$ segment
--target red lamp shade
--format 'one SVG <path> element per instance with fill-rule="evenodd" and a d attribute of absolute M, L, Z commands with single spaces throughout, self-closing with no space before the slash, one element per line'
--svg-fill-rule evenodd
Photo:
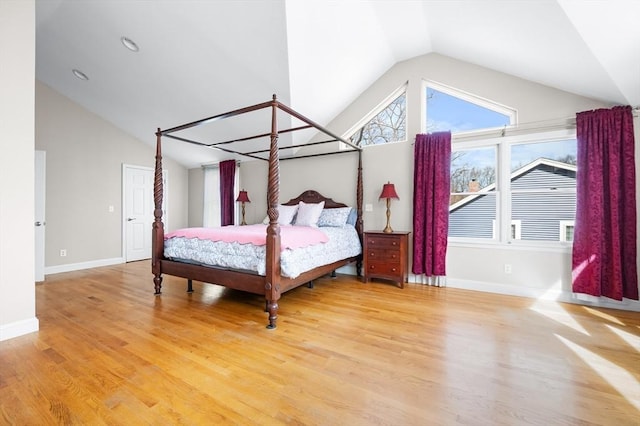
<path fill-rule="evenodd" d="M 250 200 L 249 200 L 247 191 L 241 190 L 236 200 L 236 201 L 241 202 L 245 202 L 250 203 Z"/>
<path fill-rule="evenodd" d="M 394 185 L 389 182 L 388 183 L 383 185 L 383 188 L 381 193 L 379 199 L 383 199 L 384 198 L 389 199 L 393 198 L 395 199 L 399 199 L 399 197 L 396 192 Z"/>

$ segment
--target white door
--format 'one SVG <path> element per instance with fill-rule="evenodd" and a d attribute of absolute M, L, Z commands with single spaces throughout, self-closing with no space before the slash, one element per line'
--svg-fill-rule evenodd
<path fill-rule="evenodd" d="M 154 206 L 153 191 L 154 169 L 128 165 L 123 166 L 124 178 L 123 232 L 123 243 L 125 250 L 125 262 L 147 259 L 151 258 L 151 243 L 152 227 L 154 220 Z"/>
<path fill-rule="evenodd" d="M 45 255 L 45 204 L 46 194 L 45 190 L 46 174 L 46 155 L 45 151 L 41 151 L 35 150 L 35 212 L 34 216 L 35 236 L 35 281 L 40 282 L 44 281 Z"/>

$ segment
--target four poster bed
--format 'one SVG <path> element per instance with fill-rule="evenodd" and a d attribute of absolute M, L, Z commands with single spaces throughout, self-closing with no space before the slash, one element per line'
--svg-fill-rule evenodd
<path fill-rule="evenodd" d="M 268 315 L 268 328 L 276 328 L 278 301 L 283 293 L 325 275 L 334 273 L 337 268 L 354 263 L 360 277 L 362 265 L 362 172 L 361 149 L 338 136 L 278 101 L 274 95 L 272 100 L 164 130 L 157 129 L 157 136 L 154 188 L 154 220 L 152 234 L 152 270 L 156 295 L 161 295 L 162 274 L 186 278 L 188 282 L 188 291 L 192 291 L 191 280 L 197 280 L 264 296 Z M 268 161 L 267 198 L 267 216 L 262 225 L 236 226 L 207 229 L 187 229 L 165 234 L 162 218 L 163 192 L 161 141 L 163 137 L 257 159 Z M 332 200 L 313 190 L 309 190 L 282 204 L 279 200 L 279 173 L 280 153 L 283 149 L 294 153 L 281 160 L 354 152 L 358 155 L 356 194 L 356 208 Z M 182 136 L 184 132 L 210 123 L 262 110 L 270 114 L 270 132 L 214 143 L 198 141 L 192 137 L 193 133 Z M 324 220 L 329 226 L 325 228 L 315 224 L 308 226 L 295 226 L 297 221 L 284 220 L 283 212 L 296 208 L 299 217 L 313 209 L 315 218 L 321 209 L 320 224 Z M 326 140 L 279 146 L 279 138 L 283 135 L 293 138 L 294 131 L 310 130 L 318 135 L 329 136 Z M 300 152 L 300 148 L 325 144 L 336 146 L 330 151 Z M 303 124 L 282 129 L 278 128 L 279 114 L 286 116 L 289 122 L 298 121 Z M 256 150 L 255 142 L 263 137 L 268 145 L 266 149 Z M 240 250 L 249 263 L 236 263 Z M 300 240 L 313 233 L 318 234 L 313 242 Z M 235 231 L 243 231 L 243 236 L 236 236 Z M 324 253 L 334 253 L 325 259 Z M 251 140 L 254 145 L 243 145 Z"/>

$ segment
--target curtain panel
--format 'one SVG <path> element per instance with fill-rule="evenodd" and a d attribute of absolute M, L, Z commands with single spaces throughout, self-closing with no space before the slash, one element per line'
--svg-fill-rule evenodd
<path fill-rule="evenodd" d="M 451 133 L 447 131 L 416 135 L 414 150 L 414 163 L 413 226 L 414 236 L 412 272 L 417 275 L 426 275 L 426 282 L 440 285 L 444 284 L 444 279 L 435 279 L 446 275 L 446 258 L 448 231 L 450 187 Z"/>
<path fill-rule="evenodd" d="M 235 182 L 236 160 L 228 160 L 222 162 L 219 164 L 220 178 L 220 197 L 221 219 L 221 226 L 234 225 L 234 194 Z"/>
<path fill-rule="evenodd" d="M 624 298 L 638 300 L 636 205 L 636 184 L 634 151 L 635 147 L 632 109 L 629 105 L 578 113 L 576 117 L 577 131 L 577 204 L 572 259 L 572 284 L 574 292 L 620 300 Z"/>

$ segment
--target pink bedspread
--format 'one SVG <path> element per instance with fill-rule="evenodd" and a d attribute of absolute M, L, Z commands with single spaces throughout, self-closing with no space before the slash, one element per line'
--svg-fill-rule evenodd
<path fill-rule="evenodd" d="M 211 228 L 187 228 L 181 229 L 165 234 L 165 239 L 176 237 L 195 238 L 206 240 L 230 242 L 237 242 L 243 244 L 266 245 L 266 231 L 267 225 L 261 224 L 253 225 L 215 227 Z M 280 227 L 281 245 L 281 249 L 294 249 L 327 242 L 328 238 L 324 233 L 317 228 L 300 226 L 283 225 Z"/>

